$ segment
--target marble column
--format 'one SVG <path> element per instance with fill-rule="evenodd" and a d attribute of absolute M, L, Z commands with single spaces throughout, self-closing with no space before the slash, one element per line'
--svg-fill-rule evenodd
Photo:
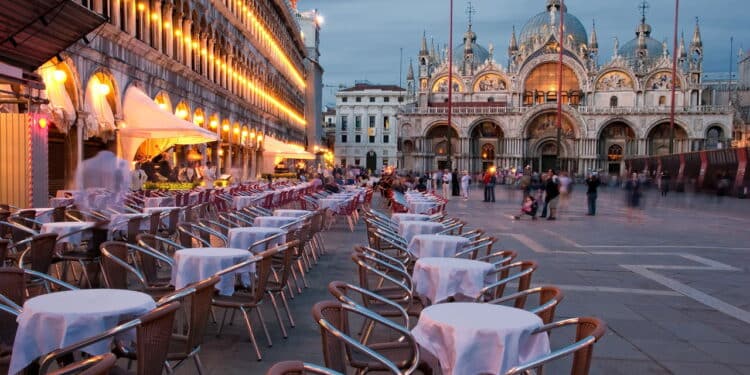
<path fill-rule="evenodd" d="M 170 2 L 166 2 L 162 10 L 162 23 L 163 27 L 164 39 L 163 37 L 165 43 L 163 47 L 165 54 L 170 57 L 174 58 L 173 47 L 173 30 L 174 26 L 172 23 L 172 10 L 173 6 Z M 166 27 L 167 24 L 170 27 Z"/>
<path fill-rule="evenodd" d="M 183 48 L 184 54 L 183 59 L 184 63 L 187 67 L 192 69 L 192 20 L 188 19 L 185 19 L 182 24 L 183 44 Z"/>
<path fill-rule="evenodd" d="M 152 46 L 158 51 L 162 52 L 162 16 L 161 1 L 155 1 L 154 4 L 153 14 L 157 15 L 157 19 L 152 22 L 153 41 Z"/>

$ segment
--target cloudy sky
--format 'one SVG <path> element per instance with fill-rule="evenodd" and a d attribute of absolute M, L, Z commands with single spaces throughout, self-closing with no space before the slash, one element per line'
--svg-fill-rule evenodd
<path fill-rule="evenodd" d="M 324 82 L 328 87 L 324 88 L 324 103 L 332 102 L 337 85 L 352 85 L 355 80 L 368 80 L 373 83 L 399 83 L 400 52 L 403 48 L 403 76 L 405 77 L 409 59 L 416 60 L 423 30 L 440 45 L 447 44 L 449 0 L 298 0 L 299 10 L 318 9 L 325 19 L 321 35 L 321 64 L 325 70 Z M 704 46 L 706 72 L 725 72 L 729 71 L 730 37 L 734 37 L 735 56 L 741 45 L 750 50 L 750 29 L 747 25 L 747 15 L 750 11 L 750 2 L 746 0 L 690 0 L 681 2 L 679 30 L 684 31 L 688 44 L 694 28 L 695 17 L 699 17 Z M 600 64 L 611 58 L 614 37 L 618 37 L 621 46 L 634 37 L 635 29 L 640 19 L 639 0 L 567 0 L 566 4 L 570 13 L 578 17 L 590 34 L 592 22 L 595 21 L 600 47 Z M 504 66 L 507 62 L 507 47 L 513 25 L 520 31 L 527 19 L 545 9 L 546 0 L 472 0 L 477 12 L 474 16 L 473 28 L 477 34 L 479 44 L 487 47 L 491 42 L 495 47 L 495 60 Z M 668 38 L 671 51 L 674 8 L 673 0 L 650 0 L 647 21 L 653 28 L 652 37 L 660 41 Z M 454 44 L 460 42 L 467 25 L 466 0 L 454 0 L 455 13 Z"/>

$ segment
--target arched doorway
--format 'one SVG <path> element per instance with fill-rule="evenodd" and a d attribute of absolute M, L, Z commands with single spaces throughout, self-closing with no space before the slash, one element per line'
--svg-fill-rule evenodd
<path fill-rule="evenodd" d="M 661 123 L 653 128 L 649 133 L 647 138 L 648 144 L 648 154 L 657 156 L 670 154 L 669 144 L 670 144 L 670 123 Z M 674 146 L 673 151 L 674 153 L 687 152 L 688 140 L 687 131 L 679 125 L 674 123 Z"/>
<path fill-rule="evenodd" d="M 374 151 L 370 150 L 366 155 L 366 163 L 365 165 L 367 170 L 370 174 L 378 172 L 377 167 L 377 155 Z"/>
<path fill-rule="evenodd" d="M 722 128 L 718 126 L 712 126 L 708 128 L 706 134 L 705 149 L 709 150 L 713 150 L 720 149 L 726 147 L 724 144 L 724 132 Z"/>
<path fill-rule="evenodd" d="M 409 171 L 413 171 L 415 168 L 413 155 L 415 148 L 413 141 L 409 140 L 404 140 L 402 146 L 401 150 L 403 159 L 402 166 L 403 169 Z"/>
<path fill-rule="evenodd" d="M 577 172 L 577 162 L 576 155 L 567 152 L 567 150 L 576 150 L 576 126 L 568 116 L 563 115 L 560 131 L 560 139 L 561 143 L 559 153 L 560 159 L 557 158 L 558 152 L 557 137 L 558 133 L 557 120 L 557 114 L 554 112 L 546 112 L 538 115 L 532 119 L 526 127 L 526 133 L 528 156 L 528 162 L 534 171 L 544 171 L 550 168 L 564 170 L 573 173 Z"/>
<path fill-rule="evenodd" d="M 605 171 L 611 175 L 620 175 L 625 168 L 624 163 L 625 156 L 637 154 L 636 149 L 636 139 L 634 131 L 627 123 L 620 121 L 615 121 L 605 126 L 600 133 L 598 151 L 601 164 Z"/>
<path fill-rule="evenodd" d="M 475 173 L 482 172 L 496 163 L 496 156 L 502 153 L 502 140 L 504 136 L 503 129 L 498 125 L 489 121 L 485 121 L 479 123 L 473 127 L 470 136 L 471 164 L 471 172 Z"/>
<path fill-rule="evenodd" d="M 527 77 L 524 83 L 524 105 L 529 106 L 537 104 L 553 103 L 557 103 L 557 93 L 559 82 L 558 78 L 560 67 L 557 63 L 548 62 L 539 65 L 532 70 Z M 582 95 L 578 78 L 574 71 L 566 65 L 563 65 L 561 100 L 564 104 L 577 105 L 580 103 Z"/>
<path fill-rule="evenodd" d="M 451 153 L 451 163 L 460 152 L 458 145 L 459 143 L 459 137 L 456 129 L 447 125 L 438 125 L 433 127 L 427 132 L 426 139 L 426 147 L 428 154 L 428 163 L 427 165 L 432 165 L 432 169 L 451 169 L 451 165 L 449 165 L 448 154 Z M 450 144 L 447 143 L 450 134 Z"/>

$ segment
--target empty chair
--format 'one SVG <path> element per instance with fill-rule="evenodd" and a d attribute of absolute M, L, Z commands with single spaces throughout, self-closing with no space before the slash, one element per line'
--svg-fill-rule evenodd
<path fill-rule="evenodd" d="M 487 301 L 503 297 L 506 286 L 513 282 L 517 282 L 517 291 L 519 292 L 528 289 L 530 286 L 533 273 L 538 267 L 536 262 L 532 261 L 520 261 L 496 268 L 493 272 L 498 275 L 498 280 L 487 286 L 482 289 L 480 295 L 476 300 L 483 301 Z M 526 296 L 519 296 L 519 300 L 525 300 Z"/>
<path fill-rule="evenodd" d="M 110 370 L 114 367 L 117 359 L 115 355 L 111 353 L 107 353 L 105 354 L 86 358 L 54 371 L 48 372 L 47 375 L 104 375 L 109 374 Z"/>
<path fill-rule="evenodd" d="M 513 294 L 489 301 L 486 303 L 499 304 L 512 304 L 514 308 L 524 309 L 538 315 L 546 325 L 553 321 L 556 308 L 563 299 L 564 295 L 560 289 L 554 286 L 543 286 L 541 287 L 527 289 Z M 527 306 L 527 297 L 538 294 L 538 304 L 531 306 Z"/>
<path fill-rule="evenodd" d="M 117 289 L 128 289 L 128 274 L 133 275 L 138 282 L 141 290 L 151 295 L 157 299 L 173 291 L 173 287 L 169 286 L 167 282 L 161 282 L 158 280 L 150 279 L 135 267 L 135 262 L 130 262 L 139 259 L 143 259 L 147 262 L 160 262 L 171 267 L 174 260 L 159 253 L 120 241 L 109 241 L 102 244 L 101 248 L 102 256 L 101 261 L 104 280 L 107 287 Z"/>
<path fill-rule="evenodd" d="M 343 375 L 342 373 L 326 368 L 312 364 L 299 361 L 283 361 L 275 364 L 267 371 L 265 375 Z"/>
<path fill-rule="evenodd" d="M 533 373 L 541 373 L 545 365 L 550 362 L 572 354 L 573 356 L 570 375 L 588 375 L 593 355 L 593 345 L 603 336 L 606 331 L 606 324 L 600 319 L 593 317 L 581 317 L 568 319 L 548 324 L 536 329 L 532 334 L 549 334 L 553 331 L 558 330 L 567 326 L 575 326 L 575 341 L 571 344 L 562 348 L 554 350 L 550 353 L 541 357 L 532 359 L 525 363 L 520 364 L 507 371 L 504 375 L 518 375 L 527 374 L 533 370 L 537 370 Z"/>

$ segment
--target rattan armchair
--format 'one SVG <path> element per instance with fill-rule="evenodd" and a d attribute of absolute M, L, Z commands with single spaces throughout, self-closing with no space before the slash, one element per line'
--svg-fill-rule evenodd
<path fill-rule="evenodd" d="M 102 256 L 101 261 L 105 284 L 110 288 L 121 289 L 129 289 L 128 280 L 128 274 L 133 275 L 142 291 L 151 295 L 156 299 L 160 298 L 174 290 L 167 281 L 156 278 L 155 266 L 157 261 L 170 267 L 174 264 L 173 260 L 163 254 L 121 241 L 109 241 L 102 244 L 101 249 Z M 146 272 L 141 271 L 136 267 L 139 262 L 147 266 L 142 267 Z"/>
<path fill-rule="evenodd" d="M 46 373 L 49 375 L 106 375 L 110 373 L 110 371 L 115 365 L 117 359 L 115 355 L 111 353 L 107 353 L 105 354 L 86 358 L 56 370 Z"/>
<path fill-rule="evenodd" d="M 90 345 L 104 340 L 108 340 L 119 334 L 135 328 L 136 332 L 136 342 L 116 342 L 117 352 L 136 352 L 138 358 L 136 370 L 136 375 L 146 375 L 161 374 L 167 357 L 175 313 L 180 307 L 180 302 L 173 302 L 157 308 L 137 319 L 124 323 L 102 333 L 61 349 L 56 350 L 42 357 L 40 361 L 40 373 L 45 374 L 51 365 L 59 359 L 74 353 Z"/>
<path fill-rule="evenodd" d="M 575 326 L 575 341 L 571 344 L 562 348 L 554 350 L 548 354 L 519 365 L 507 371 L 504 375 L 520 375 L 530 374 L 533 369 L 535 374 L 541 374 L 545 364 L 572 354 L 573 356 L 570 375 L 588 375 L 593 355 L 593 345 L 600 340 L 606 331 L 606 324 L 600 319 L 593 317 L 582 317 L 568 319 L 548 324 L 536 329 L 532 334 L 548 334 L 552 331 L 568 326 Z"/>
<path fill-rule="evenodd" d="M 265 375 L 345 375 L 339 372 L 316 365 L 300 361 L 283 361 L 275 364 L 267 371 Z"/>

